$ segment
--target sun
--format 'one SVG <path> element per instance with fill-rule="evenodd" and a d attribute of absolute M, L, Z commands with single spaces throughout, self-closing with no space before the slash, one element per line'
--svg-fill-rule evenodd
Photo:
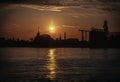
<path fill-rule="evenodd" d="M 49 32 L 54 33 L 55 31 L 55 26 L 52 20 L 49 27 Z"/>
<path fill-rule="evenodd" d="M 50 31 L 54 31 L 54 27 L 50 27 Z"/>
<path fill-rule="evenodd" d="M 49 30 L 52 34 L 53 33 L 55 32 L 55 28 L 52 26 L 50 26 Z"/>

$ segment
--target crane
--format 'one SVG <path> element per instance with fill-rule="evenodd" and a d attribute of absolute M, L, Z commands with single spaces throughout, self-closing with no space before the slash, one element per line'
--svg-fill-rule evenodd
<path fill-rule="evenodd" d="M 84 40 L 84 32 L 85 34 L 85 40 L 87 40 L 87 32 L 89 32 L 89 30 L 82 30 L 79 29 L 80 32 L 81 30 L 82 39 L 83 42 Z"/>

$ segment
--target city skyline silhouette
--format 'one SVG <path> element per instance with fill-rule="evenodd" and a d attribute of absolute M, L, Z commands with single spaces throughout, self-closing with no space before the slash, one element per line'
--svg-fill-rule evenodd
<path fill-rule="evenodd" d="M 118 47 L 119 49 L 120 45 L 120 42 L 119 44 L 120 38 L 120 32 L 112 33 L 114 32 L 109 32 L 109 29 L 107 20 L 105 20 L 103 24 L 103 27 L 98 29 L 99 28 L 92 27 L 90 31 L 89 30 L 85 30 L 83 29 L 77 30 L 81 32 L 81 41 L 77 38 L 69 38 L 68 39 L 67 34 L 65 31 L 63 35 L 60 34 L 60 36 L 58 38 L 54 39 L 49 35 L 47 34 L 42 34 L 41 35 L 40 30 L 38 26 L 38 31 L 34 37 L 28 40 L 16 39 L 14 38 L 6 39 L 3 37 L 0 38 L 1 47 L 92 47 L 97 48 L 101 47 L 102 48 L 107 47 L 105 48 L 114 47 Z M 54 31 L 53 26 L 52 26 L 50 30 L 53 31 Z"/>

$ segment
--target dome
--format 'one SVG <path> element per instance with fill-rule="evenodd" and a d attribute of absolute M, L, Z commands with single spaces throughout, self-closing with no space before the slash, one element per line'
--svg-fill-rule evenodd
<path fill-rule="evenodd" d="M 47 34 L 43 34 L 42 36 L 41 34 L 41 37 L 46 38 L 51 38 L 51 36 Z"/>

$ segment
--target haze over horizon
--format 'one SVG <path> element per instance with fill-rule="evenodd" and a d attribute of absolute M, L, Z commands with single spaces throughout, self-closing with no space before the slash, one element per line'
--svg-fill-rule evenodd
<path fill-rule="evenodd" d="M 112 32 L 120 32 L 120 25 L 119 20 L 120 22 L 120 15 L 119 17 L 120 11 L 120 1 L 118 0 L 33 0 L 35 1 L 31 0 L 1 0 L 0 3 L 1 10 L 0 11 L 0 36 L 12 38 L 12 37 L 17 38 L 23 39 L 27 39 L 27 40 L 34 37 L 38 31 L 38 27 L 41 34 L 47 34 L 51 35 L 54 39 L 60 36 L 60 33 L 63 37 L 63 33 L 66 32 L 67 34 L 67 38 L 76 38 L 80 39 L 81 35 L 81 33 L 77 30 L 82 29 L 90 30 L 92 26 L 93 27 L 94 27 L 102 29 L 103 24 L 104 20 L 107 20 L 108 21 L 109 31 Z M 54 32 L 51 32 L 50 27 L 51 29 L 51 22 L 53 22 L 52 25 L 53 29 L 54 27 Z"/>

